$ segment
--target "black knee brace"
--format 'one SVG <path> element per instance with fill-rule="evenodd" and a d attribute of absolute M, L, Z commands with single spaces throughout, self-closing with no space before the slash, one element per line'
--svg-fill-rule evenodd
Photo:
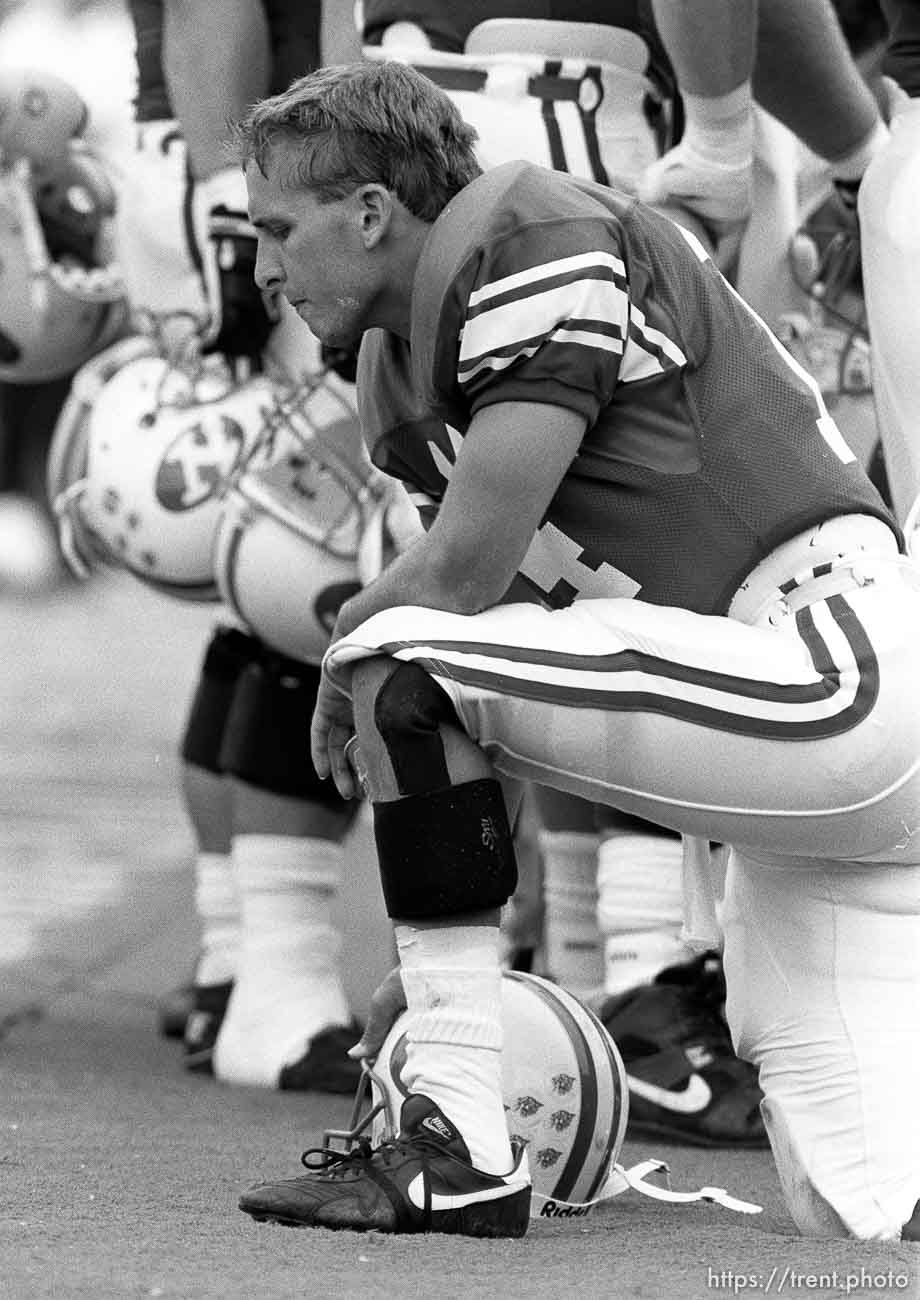
<path fill-rule="evenodd" d="M 382 886 L 389 917 L 404 920 L 447 918 L 502 906 L 516 889 L 517 873 L 512 837 L 500 783 L 489 778 L 374 805 L 374 824 Z"/>
<path fill-rule="evenodd" d="M 220 627 L 214 633 L 205 654 L 199 679 L 187 719 L 184 735 L 180 744 L 180 755 L 184 762 L 217 774 L 220 770 L 219 754 L 226 723 L 240 676 L 249 665 L 260 660 L 262 653 L 262 643 L 256 638 L 236 628 Z"/>
<path fill-rule="evenodd" d="M 415 795 L 448 788 L 450 783 L 439 726 L 445 722 L 460 726 L 450 698 L 430 675 L 414 663 L 397 663 L 376 696 L 374 719 L 376 727 L 386 746 L 400 793 L 404 795 Z"/>
<path fill-rule="evenodd" d="M 319 668 L 275 653 L 265 648 L 260 663 L 250 665 L 240 677 L 228 715 L 220 751 L 220 770 L 263 790 L 288 797 L 312 801 L 332 808 L 357 812 L 358 802 L 342 800 L 332 781 L 321 781 L 317 775 L 310 754 L 310 727 L 321 675 Z"/>

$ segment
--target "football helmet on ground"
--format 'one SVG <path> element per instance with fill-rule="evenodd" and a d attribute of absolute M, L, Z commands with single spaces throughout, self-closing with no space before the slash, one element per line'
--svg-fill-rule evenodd
<path fill-rule="evenodd" d="M 526 1145 L 533 1184 L 530 1216 L 537 1219 L 582 1218 L 598 1205 L 630 1190 L 670 1202 L 709 1201 L 742 1213 L 758 1213 L 761 1207 L 731 1196 L 722 1188 L 704 1187 L 696 1191 L 671 1191 L 666 1163 L 649 1158 L 628 1169 L 618 1163 L 628 1119 L 628 1090 L 625 1068 L 616 1045 L 595 1014 L 570 993 L 544 977 L 507 970 L 501 979 L 504 1031 L 502 1091 L 510 1135 L 514 1146 Z M 331 1149 L 369 1139 L 371 1148 L 398 1136 L 402 1106 L 409 1094 L 400 1074 L 406 1061 L 406 1013 L 396 1018 L 359 1088 L 349 1128 L 325 1131 L 324 1146 Z M 663 1177 L 665 1186 L 647 1181 L 652 1176 Z"/>
<path fill-rule="evenodd" d="M 506 972 L 501 982 L 505 1038 L 502 1089 L 511 1140 L 527 1146 L 533 1184 L 532 1217 L 568 1217 L 587 1213 L 605 1185 L 624 1140 L 628 1109 L 628 1089 L 623 1065 L 614 1043 L 592 1012 L 565 990 L 547 980 L 518 972 Z M 352 1130 L 327 1133 L 327 1143 L 351 1140 L 370 1125 L 372 1147 L 398 1133 L 400 1112 L 408 1091 L 400 1075 L 406 1060 L 406 1018 L 403 1014 L 393 1024 L 369 1074 L 372 1109 Z M 356 1119 L 365 1101 L 358 1095 Z"/>
<path fill-rule="evenodd" d="M 76 93 L 52 74 L 4 71 L 0 73 L 0 380 L 16 383 L 33 383 L 68 375 L 112 341 L 125 326 L 127 310 L 121 279 L 111 257 L 111 228 L 116 196 L 99 160 L 77 136 L 85 121 L 85 109 Z"/>

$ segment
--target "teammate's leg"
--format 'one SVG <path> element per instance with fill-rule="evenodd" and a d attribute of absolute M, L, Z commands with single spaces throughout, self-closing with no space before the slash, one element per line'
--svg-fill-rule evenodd
<path fill-rule="evenodd" d="M 263 649 L 258 663 L 250 664 L 238 682 L 221 745 L 220 766 L 232 788 L 232 857 L 241 915 L 241 943 L 234 988 L 214 1049 L 214 1073 L 226 1082 L 297 1090 L 352 1091 L 359 1071 L 346 1054 L 356 1034 L 342 977 L 340 933 L 332 913 L 346 856 L 342 841 L 357 811 L 357 805 L 344 803 L 331 785 L 318 782 L 305 743 L 319 670 Z"/>
<path fill-rule="evenodd" d="M 224 1015 L 238 963 L 240 940 L 240 907 L 231 855 L 232 833 L 232 792 L 220 766 L 221 742 L 239 678 L 248 665 L 259 658 L 262 649 L 258 640 L 235 628 L 218 627 L 208 646 L 181 742 L 182 792 L 196 843 L 195 872 L 195 902 L 200 928 L 200 946 L 192 983 L 191 1005 L 184 1029 L 186 1066 L 210 1073 L 214 1043 Z"/>
<path fill-rule="evenodd" d="M 917 413 L 920 409 L 920 366 L 915 325 L 917 296 L 920 291 L 920 234 L 915 216 L 920 198 L 920 99 L 906 99 L 895 113 L 890 143 L 868 168 L 859 195 L 863 282 L 872 348 L 872 378 L 878 425 L 894 508 L 903 524 L 920 491 L 920 438 L 917 431 Z"/>

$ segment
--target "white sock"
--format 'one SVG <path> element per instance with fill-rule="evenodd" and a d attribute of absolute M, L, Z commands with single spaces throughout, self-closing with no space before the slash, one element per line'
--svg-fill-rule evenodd
<path fill-rule="evenodd" d="M 597 917 L 598 899 L 597 883 L 599 835 L 587 832 L 543 830 L 538 837 L 543 857 L 545 906 L 544 939 L 546 966 L 551 977 L 577 997 L 584 999 L 596 994 L 604 985 L 604 961 L 599 942 Z"/>
<path fill-rule="evenodd" d="M 194 981 L 198 985 L 211 985 L 223 983 L 233 979 L 237 968 L 241 938 L 240 905 L 232 857 L 228 854 L 199 852 L 195 862 L 195 902 L 201 933 L 199 957 Z"/>
<path fill-rule="evenodd" d="M 866 137 L 851 151 L 831 163 L 831 172 L 834 179 L 844 181 L 857 181 L 861 179 L 870 162 L 886 145 L 890 136 L 889 127 L 879 120 Z"/>
<path fill-rule="evenodd" d="M 728 94 L 715 97 L 684 94 L 686 125 L 680 142 L 647 169 L 638 186 L 638 197 L 648 203 L 677 203 L 713 222 L 739 222 L 749 216 L 753 191 L 753 116 L 750 82 L 745 82 Z"/>
<path fill-rule="evenodd" d="M 407 1004 L 407 1060 L 402 1077 L 409 1091 L 426 1095 L 439 1106 L 465 1139 L 474 1166 L 489 1173 L 507 1173 L 513 1164 L 502 1095 L 501 1054 L 503 1035 L 498 926 L 449 926 L 424 929 L 401 923 L 394 928 Z"/>
<path fill-rule="evenodd" d="M 338 843 L 322 839 L 263 835 L 240 835 L 234 838 L 233 854 L 242 910 L 242 943 L 239 967 L 227 1012 L 215 1046 L 214 1069 L 218 1078 L 232 1083 L 276 1087 L 281 1068 L 302 1058 L 317 1032 L 329 1026 L 349 1024 L 351 1017 L 339 970 L 340 935 L 332 920 L 331 911 L 341 872 L 343 849 Z"/>
<path fill-rule="evenodd" d="M 651 982 L 664 967 L 687 959 L 691 954 L 682 941 L 683 909 L 682 872 L 683 851 L 680 838 L 621 829 L 602 839 L 598 853 L 598 922 L 605 954 L 604 990 L 608 994 L 620 993 L 639 984 Z"/>
<path fill-rule="evenodd" d="M 729 168 L 746 166 L 752 161 L 754 129 L 753 122 L 753 102 L 750 81 L 744 81 L 732 91 L 720 96 L 708 96 L 683 93 L 682 99 L 686 124 L 680 141 L 691 147 L 696 154 L 708 163 Z"/>

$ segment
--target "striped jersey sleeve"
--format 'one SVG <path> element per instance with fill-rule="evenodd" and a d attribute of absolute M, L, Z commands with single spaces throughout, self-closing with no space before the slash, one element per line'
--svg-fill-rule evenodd
<path fill-rule="evenodd" d="M 548 402 L 577 410 L 592 427 L 600 411 L 612 404 L 616 389 L 686 367 L 687 359 L 674 316 L 662 309 L 645 264 L 637 265 L 628 236 L 635 202 L 611 189 L 587 185 L 521 162 L 494 167 L 451 203 L 433 229 L 416 277 L 412 346 L 418 367 L 434 395 L 453 394 L 453 404 L 469 417 L 483 406 L 510 401 Z"/>
<path fill-rule="evenodd" d="M 515 400 L 553 403 L 578 410 L 591 424 L 612 397 L 628 342 L 630 315 L 629 294 L 624 261 L 604 222 L 528 224 L 494 243 L 483 246 L 455 282 L 453 298 L 440 323 L 458 342 L 453 379 L 470 414 L 487 405 Z"/>

